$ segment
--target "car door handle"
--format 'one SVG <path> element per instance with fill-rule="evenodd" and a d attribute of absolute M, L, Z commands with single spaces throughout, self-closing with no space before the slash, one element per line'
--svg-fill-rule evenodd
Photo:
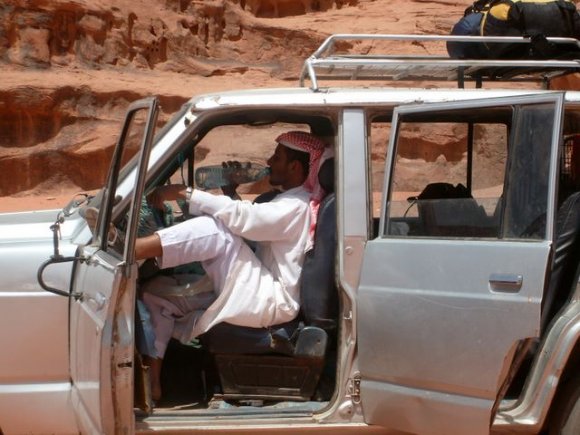
<path fill-rule="evenodd" d="M 489 282 L 492 290 L 498 291 L 509 292 L 517 292 L 522 287 L 523 281 L 523 275 L 500 273 L 492 273 L 489 278 Z"/>

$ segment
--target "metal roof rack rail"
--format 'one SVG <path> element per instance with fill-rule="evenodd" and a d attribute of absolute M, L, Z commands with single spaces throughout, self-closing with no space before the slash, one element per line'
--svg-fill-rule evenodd
<path fill-rule="evenodd" d="M 568 72 L 580 71 L 580 59 L 543 60 L 523 59 L 459 59 L 446 56 L 381 54 L 376 55 L 352 54 L 339 54 L 336 46 L 341 42 L 349 43 L 365 41 L 405 41 L 413 43 L 436 42 L 443 42 L 532 44 L 532 37 L 496 37 L 439 35 L 373 34 L 336 34 L 327 38 L 313 54 L 305 61 L 300 77 L 300 86 L 305 86 L 305 78 L 310 80 L 312 90 L 318 91 L 320 79 L 336 80 L 447 81 L 456 80 L 459 87 L 464 87 L 466 81 L 476 81 L 476 87 L 481 87 L 483 81 L 524 81 L 541 82 L 546 86 L 548 78 Z M 569 45 L 572 52 L 580 51 L 580 41 L 573 38 L 547 37 L 549 43 Z"/>

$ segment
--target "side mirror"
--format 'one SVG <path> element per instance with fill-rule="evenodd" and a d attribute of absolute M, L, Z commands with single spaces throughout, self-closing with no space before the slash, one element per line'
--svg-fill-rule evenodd
<path fill-rule="evenodd" d="M 64 218 L 68 217 L 72 215 L 79 210 L 79 209 L 83 204 L 87 203 L 90 198 L 89 194 L 81 193 L 74 196 L 70 202 L 62 209 L 61 213 Z"/>

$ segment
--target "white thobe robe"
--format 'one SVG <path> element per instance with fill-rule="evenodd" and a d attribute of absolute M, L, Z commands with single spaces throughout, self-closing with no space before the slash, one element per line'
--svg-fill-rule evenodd
<path fill-rule="evenodd" d="M 169 299 L 163 302 L 157 301 L 166 313 L 166 319 L 177 319 L 171 335 L 184 343 L 207 331 L 216 324 L 223 322 L 250 327 L 266 327 L 292 320 L 297 316 L 299 309 L 299 282 L 307 243 L 310 219 L 309 206 L 309 192 L 300 186 L 284 192 L 268 203 L 254 204 L 248 201 L 240 201 L 195 190 L 189 202 L 190 214 L 201 216 L 157 232 L 161 241 L 163 252 L 159 262 L 161 269 L 199 260 L 214 285 L 216 299 L 206 310 L 189 302 L 179 307 Z M 155 319 L 160 317 L 153 307 L 152 312 L 156 334 L 166 336 L 168 331 L 161 333 Z M 257 241 L 256 253 L 252 251 L 243 239 Z M 164 353 L 166 343 L 158 343 L 158 353 Z M 144 300 L 150 308 L 156 297 L 150 297 Z"/>

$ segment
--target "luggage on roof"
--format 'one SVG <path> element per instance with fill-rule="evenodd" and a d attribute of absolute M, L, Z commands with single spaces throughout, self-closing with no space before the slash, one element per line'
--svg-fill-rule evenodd
<path fill-rule="evenodd" d="M 545 37 L 567 37 L 578 38 L 580 34 L 580 18 L 575 5 L 571 0 L 477 0 L 473 5 L 466 9 L 464 16 L 452 29 L 452 35 L 476 36 L 528 36 L 532 38 L 532 44 L 528 46 L 500 43 L 473 43 L 449 42 L 447 48 L 450 56 L 456 58 L 472 58 L 477 59 L 484 58 L 503 58 L 520 59 L 524 58 L 541 59 L 572 57 L 579 55 L 576 47 L 556 46 L 547 41 Z"/>

